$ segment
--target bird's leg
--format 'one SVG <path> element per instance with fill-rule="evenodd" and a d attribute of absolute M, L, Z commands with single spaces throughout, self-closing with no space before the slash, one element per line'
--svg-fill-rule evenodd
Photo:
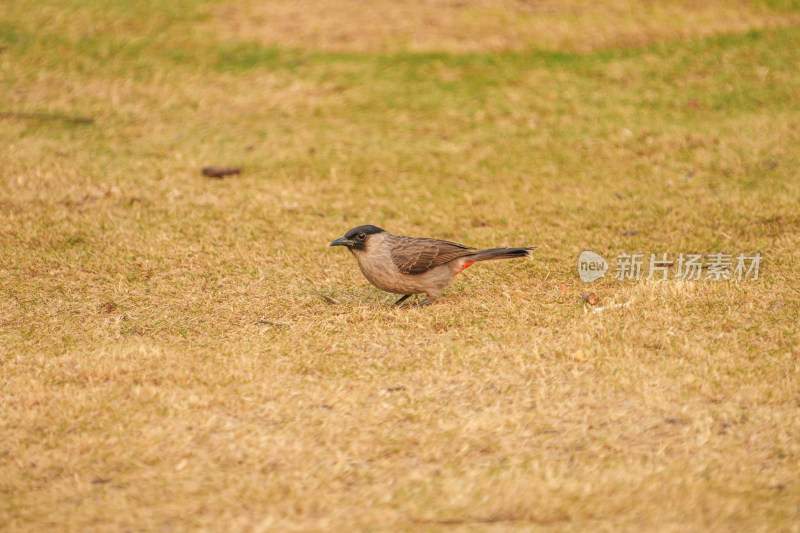
<path fill-rule="evenodd" d="M 436 293 L 426 293 L 426 299 L 421 301 L 416 304 L 414 304 L 418 307 L 426 306 L 431 304 L 435 302 L 437 300 L 438 296 L 438 292 Z"/>
<path fill-rule="evenodd" d="M 412 295 L 408 294 L 403 296 L 394 303 L 394 306 L 398 306 Z"/>

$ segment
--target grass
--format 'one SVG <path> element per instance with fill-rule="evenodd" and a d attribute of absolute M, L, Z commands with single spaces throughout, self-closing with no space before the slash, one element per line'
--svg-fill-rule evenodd
<path fill-rule="evenodd" d="M 698 11 L 688 3 L 568 2 L 559 9 L 513 17 L 526 3 L 465 3 L 468 33 L 448 22 L 456 4 L 380 4 L 396 25 L 373 32 L 348 3 L 346 21 L 307 9 L 295 26 L 288 25 L 293 3 L 147 3 L 13 1 L 0 5 L 0 524 L 4 530 L 386 529 L 723 530 L 790 531 L 800 520 L 800 446 L 798 297 L 800 88 L 796 72 L 800 37 L 797 2 L 711 2 Z M 400 234 L 437 236 L 477 246 L 537 245 L 533 260 L 474 266 L 433 307 L 399 310 L 388 307 L 393 298 L 369 286 L 347 254 L 326 244 L 360 223 L 374 223 Z M 621 253 L 760 253 L 765 257 L 758 281 L 579 281 L 575 262 L 584 248 L 613 259 Z M 243 175 L 223 180 L 204 179 L 199 169 L 210 164 L 243 165 Z M 596 313 L 580 296 L 595 291 L 602 307 L 628 303 Z M 421 33 L 418 17 L 443 17 Z M 323 31 L 336 20 L 341 33 Z"/>

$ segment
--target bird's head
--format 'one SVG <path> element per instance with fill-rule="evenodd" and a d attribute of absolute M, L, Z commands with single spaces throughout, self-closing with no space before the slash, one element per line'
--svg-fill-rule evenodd
<path fill-rule="evenodd" d="M 373 225 L 361 225 L 346 232 L 344 236 L 331 242 L 329 246 L 345 246 L 352 252 L 361 252 L 366 251 L 367 243 L 373 235 L 384 233 L 386 231 Z"/>

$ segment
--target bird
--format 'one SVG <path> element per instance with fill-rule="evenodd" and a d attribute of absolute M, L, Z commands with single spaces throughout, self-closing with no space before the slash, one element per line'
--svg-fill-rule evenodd
<path fill-rule="evenodd" d="M 436 238 L 418 238 L 394 235 L 374 225 L 361 225 L 348 231 L 341 237 L 331 242 L 329 246 L 344 246 L 354 255 L 362 273 L 371 284 L 382 290 L 403 296 L 393 304 L 397 307 L 412 295 L 425 293 L 426 299 L 416 305 L 434 304 L 442 291 L 452 283 L 455 275 L 477 262 L 493 259 L 519 258 L 529 256 L 534 247 L 480 249 Z"/>

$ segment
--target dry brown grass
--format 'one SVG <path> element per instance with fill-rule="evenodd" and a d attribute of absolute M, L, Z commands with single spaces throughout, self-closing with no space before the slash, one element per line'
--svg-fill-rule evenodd
<path fill-rule="evenodd" d="M 800 429 L 798 299 L 800 89 L 796 80 L 798 27 L 603 54 L 379 55 L 306 54 L 219 43 L 221 6 L 200 2 L 176 19 L 133 12 L 134 6 L 72 2 L 63 5 L 15 2 L 2 6 L 0 122 L 0 530 L 519 530 L 796 531 L 800 522 Z M 375 223 L 401 234 L 435 235 L 480 246 L 538 244 L 533 260 L 470 267 L 434 307 L 400 310 L 363 280 L 350 257 L 326 243 L 358 223 Z M 766 257 L 759 281 L 736 282 L 579 282 L 574 263 L 586 247 L 612 257 L 623 252 L 760 252 Z M 242 164 L 242 176 L 210 181 L 199 174 L 207 164 Z M 629 303 L 597 314 L 580 297 L 591 289 L 604 304 Z M 742 11 L 794 18 L 743 3 Z M 730 4 L 713 3 L 721 19 Z"/>
<path fill-rule="evenodd" d="M 337 0 L 333 2 L 314 0 L 284 0 L 268 2 L 250 0 L 224 5 L 214 10 L 214 28 L 233 40 L 252 39 L 264 44 L 325 50 L 368 53 L 403 50 L 420 51 L 476 52 L 539 49 L 584 52 L 615 47 L 637 46 L 680 39 L 689 39 L 725 33 L 777 27 L 797 23 L 800 18 L 796 14 L 776 13 L 750 2 L 721 0 L 699 2 L 683 0 L 651 1 L 629 0 L 607 0 L 600 2 L 581 0 L 558 1 L 546 0 L 414 0 L 407 1 L 379 0 L 366 4 L 358 0 Z"/>

